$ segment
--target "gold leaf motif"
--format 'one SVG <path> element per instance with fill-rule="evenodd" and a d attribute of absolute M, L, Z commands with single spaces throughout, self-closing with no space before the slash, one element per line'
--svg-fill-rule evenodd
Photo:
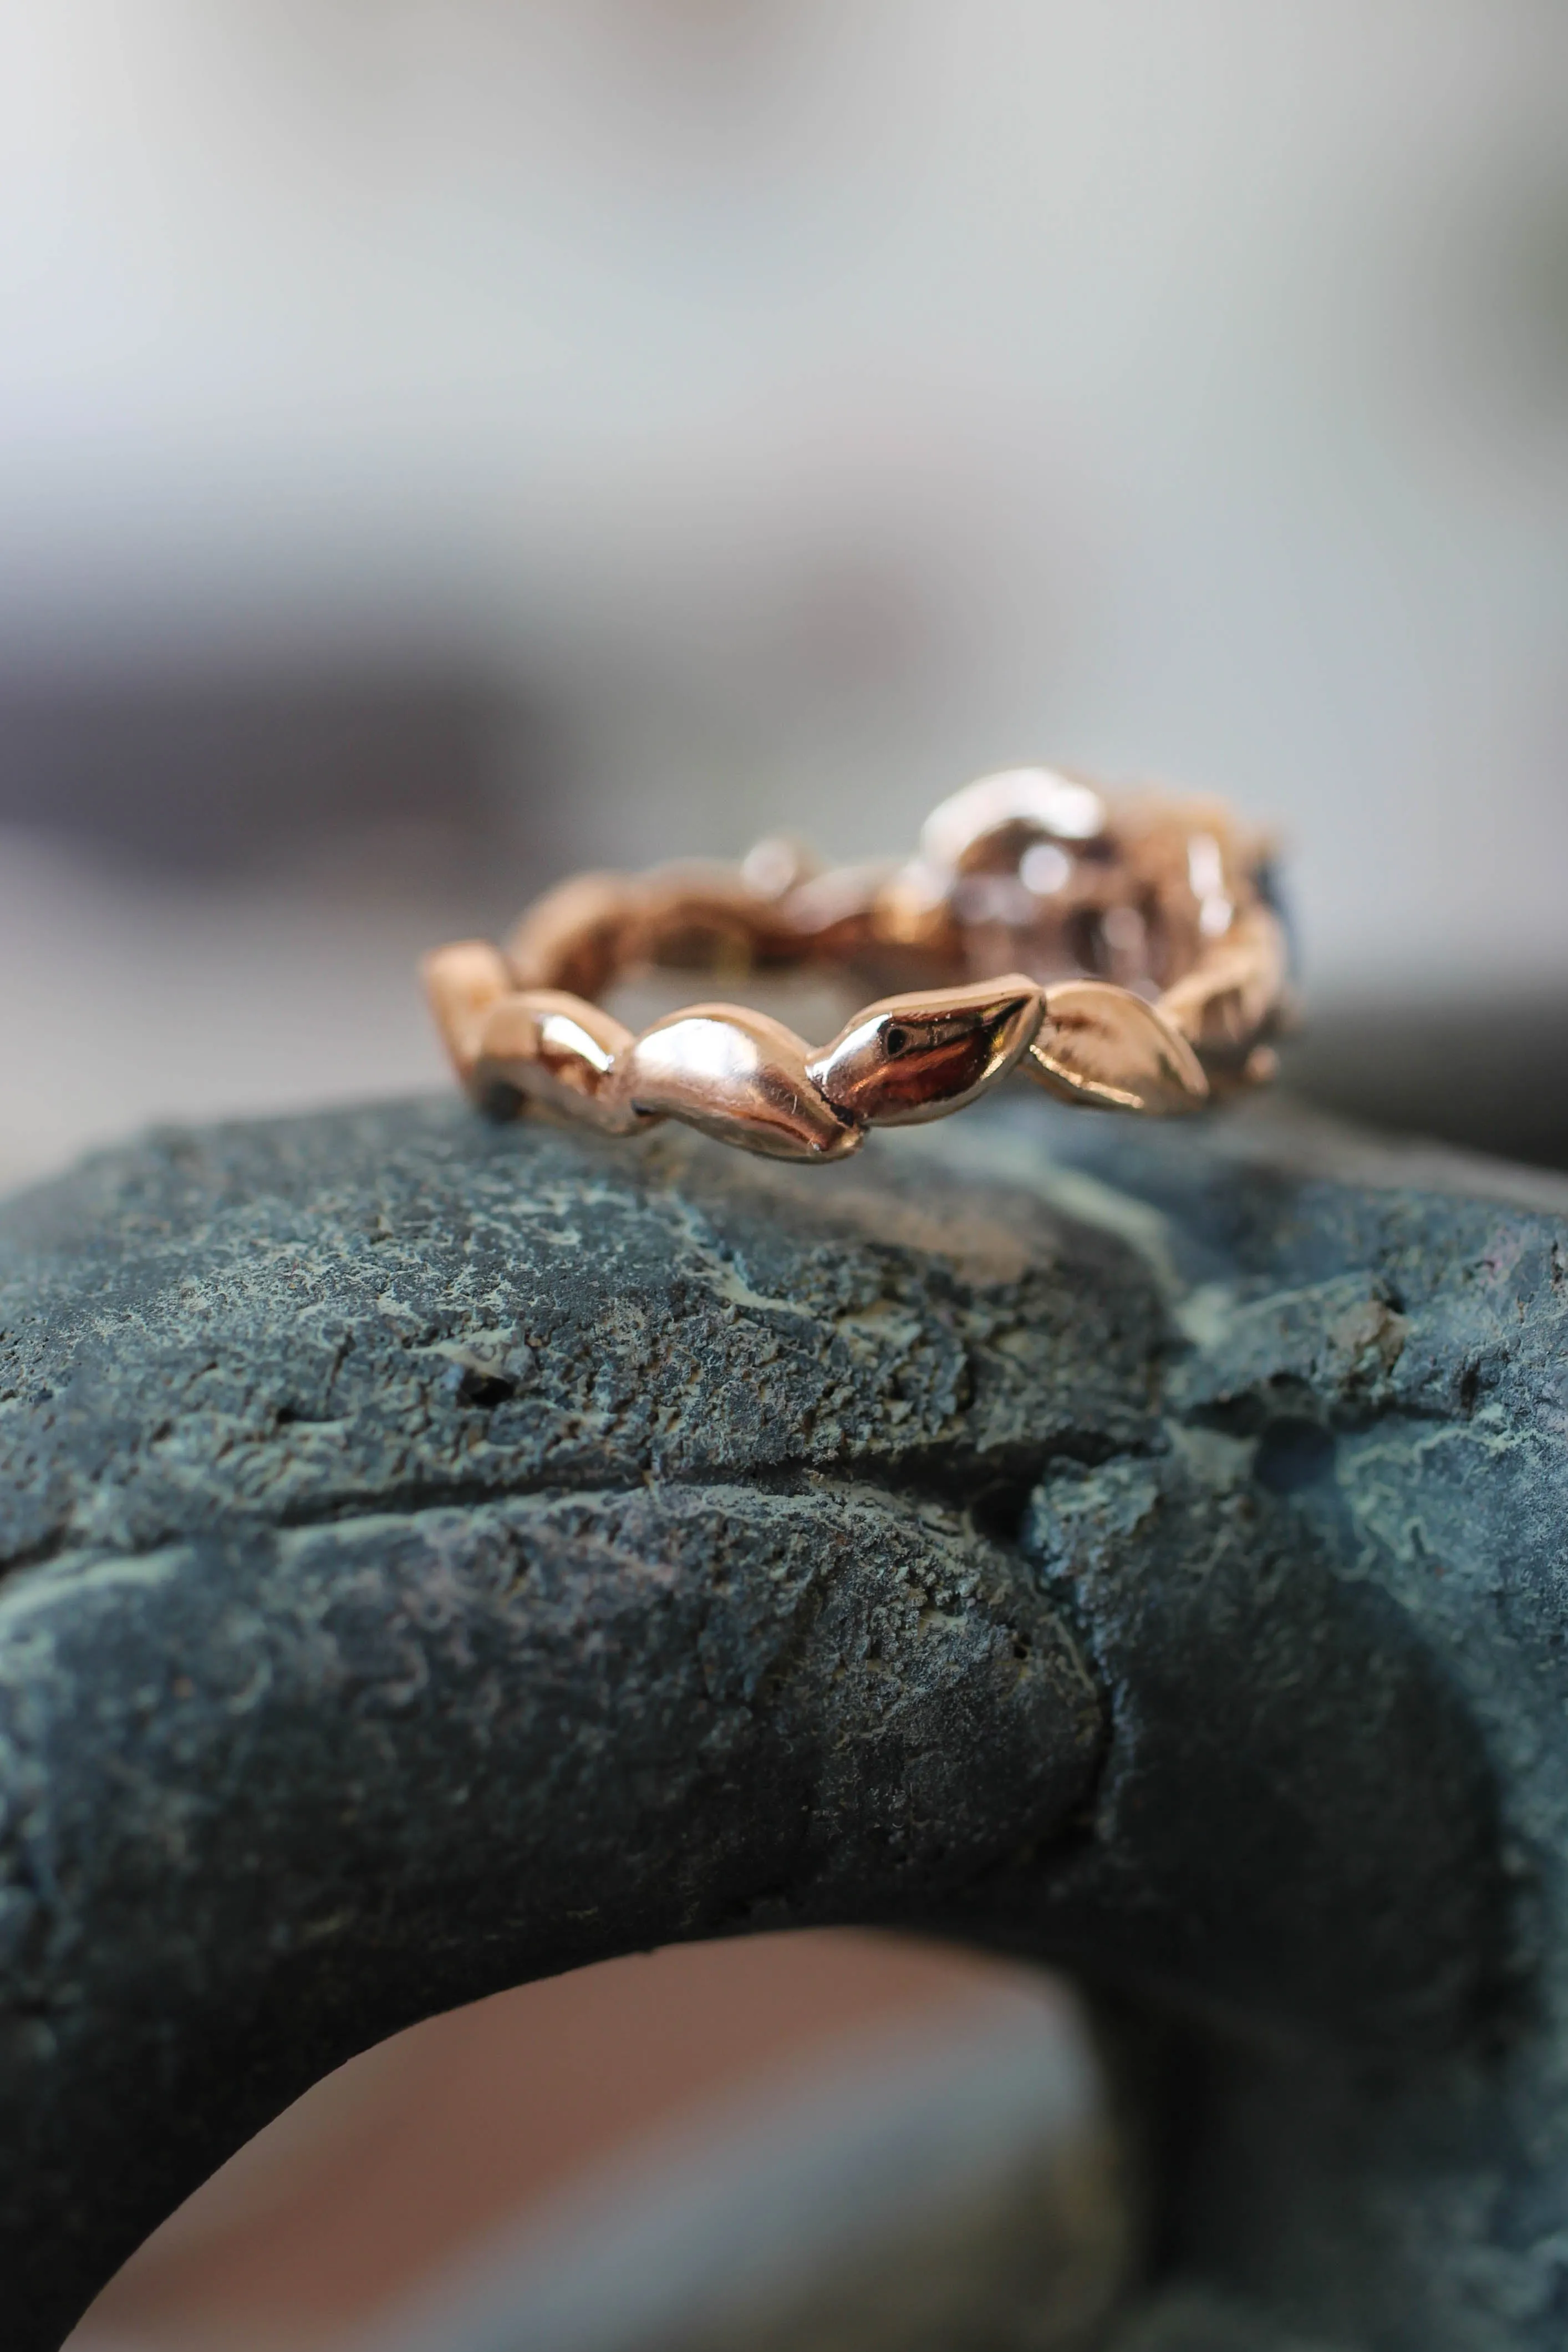
<path fill-rule="evenodd" d="M 420 966 L 426 996 L 439 1032 L 460 1080 L 467 1086 L 471 1083 L 484 1024 L 496 1003 L 513 986 L 510 968 L 499 950 L 488 940 L 474 940 L 453 942 L 425 956 Z"/>
<path fill-rule="evenodd" d="M 544 1104 L 610 1133 L 625 1134 L 646 1123 L 623 1098 L 614 1082 L 617 1063 L 632 1042 L 630 1032 L 601 1008 L 568 992 L 542 990 L 511 992 L 494 1006 L 484 1024 L 472 1084 L 479 1099 L 492 1102 L 510 1092 Z"/>
<path fill-rule="evenodd" d="M 1026 976 L 1012 972 L 994 981 L 942 991 L 911 992 L 884 1000 L 866 1009 L 806 1065 L 807 1074 L 834 1106 L 847 1117 L 870 1125 L 911 1124 L 940 1118 L 973 1100 L 1011 1070 L 1034 1037 L 1041 1018 L 1040 990 Z"/>
<path fill-rule="evenodd" d="M 1189 1045 L 1142 998 L 1105 982 L 1076 981 L 1051 987 L 1046 993 L 1044 1017 L 1025 1065 L 1028 1074 L 1052 1092 L 1078 1104 L 1159 1115 L 1173 1115 L 1195 1110 L 1209 1097 L 1206 1076 Z"/>
<path fill-rule="evenodd" d="M 806 1045 L 782 1024 L 765 1015 L 728 1003 L 697 1005 L 652 1026 L 633 1042 L 617 1066 L 616 1087 L 625 1101 L 637 1109 L 673 1115 L 724 1140 L 773 1158 L 814 1161 L 844 1158 L 861 1145 L 865 1130 L 837 1114 L 806 1074 Z"/>

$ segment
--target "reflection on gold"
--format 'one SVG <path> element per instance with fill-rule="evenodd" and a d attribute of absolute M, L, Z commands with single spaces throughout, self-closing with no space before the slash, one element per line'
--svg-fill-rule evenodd
<path fill-rule="evenodd" d="M 1269 844 L 1214 799 L 1110 795 L 1084 781 L 1045 767 L 1001 771 L 963 788 L 931 812 L 911 860 L 822 871 L 805 846 L 780 836 L 762 843 L 739 867 L 686 861 L 636 877 L 586 874 L 560 886 L 523 915 L 503 954 L 481 942 L 460 942 L 426 960 L 426 979 L 436 1016 L 463 1084 L 492 1110 L 540 1102 L 615 1134 L 670 1115 L 758 1153 L 810 1161 L 846 1157 L 871 1127 L 941 1118 L 979 1097 L 1020 1065 L 1050 1091 L 1080 1105 L 1160 1115 L 1184 1111 L 1273 1075 L 1270 1038 L 1284 1016 L 1287 980 L 1286 938 L 1264 888 Z M 812 967 L 894 987 L 818 1052 L 770 1015 L 728 1002 L 685 1008 L 634 1035 L 590 1000 L 614 981 L 656 965 L 725 971 Z"/>

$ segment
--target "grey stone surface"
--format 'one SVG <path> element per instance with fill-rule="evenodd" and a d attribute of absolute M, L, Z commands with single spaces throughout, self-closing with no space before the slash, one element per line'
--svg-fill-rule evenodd
<path fill-rule="evenodd" d="M 1568 2303 L 1568 2122 L 1562 2031 L 1568 1686 L 1562 1570 L 1568 1193 L 1483 1164 L 1393 1157 L 1287 1118 L 1147 1132 L 1025 1101 L 809 1172 L 752 1164 L 668 1130 L 616 1146 L 424 1105 L 152 1138 L 6 1206 L 0 1230 L 0 2282 L 16 2352 L 46 2352 L 135 2241 L 233 2147 L 325 2068 L 422 2013 L 640 1944 L 811 1922 L 896 1922 L 1068 1963 L 1115 2016 L 1159 2157 L 1155 2269 L 1278 2338 L 1461 2352 L 1559 2342 Z"/>

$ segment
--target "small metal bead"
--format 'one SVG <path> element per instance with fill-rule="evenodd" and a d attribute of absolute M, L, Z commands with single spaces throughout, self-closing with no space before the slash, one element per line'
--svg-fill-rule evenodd
<path fill-rule="evenodd" d="M 798 958 L 827 962 L 850 962 L 875 938 L 878 896 L 895 870 L 889 861 L 832 869 L 805 878 L 784 894 L 779 904 L 780 916 Z"/>
<path fill-rule="evenodd" d="M 821 871 L 821 861 L 809 844 L 790 834 L 772 834 L 757 841 L 741 862 L 740 877 L 750 890 L 765 900 L 776 901 Z"/>

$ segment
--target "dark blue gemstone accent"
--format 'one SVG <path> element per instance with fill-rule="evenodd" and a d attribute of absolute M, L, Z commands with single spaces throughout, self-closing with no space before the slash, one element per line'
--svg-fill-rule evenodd
<path fill-rule="evenodd" d="M 1262 862 L 1254 870 L 1254 880 L 1260 899 L 1275 914 L 1280 924 L 1285 937 L 1288 975 L 1292 979 L 1298 978 L 1300 970 L 1299 938 L 1291 914 L 1288 898 L 1282 888 L 1278 866 L 1270 859 Z"/>

